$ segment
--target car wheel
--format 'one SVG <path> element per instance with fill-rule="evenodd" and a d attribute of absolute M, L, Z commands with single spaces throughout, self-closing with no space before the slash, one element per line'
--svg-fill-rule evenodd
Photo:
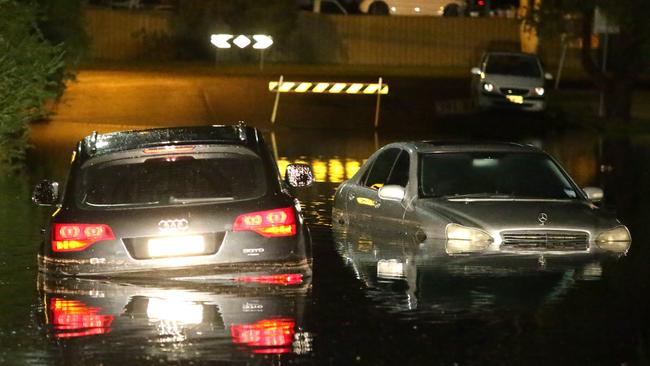
<path fill-rule="evenodd" d="M 383 2 L 379 1 L 372 3 L 369 8 L 368 11 L 369 14 L 378 15 L 388 15 L 389 13 L 389 8 L 387 4 Z"/>
<path fill-rule="evenodd" d="M 458 4 L 456 4 L 452 3 L 445 6 L 443 12 L 443 16 L 454 17 L 458 17 L 460 14 L 460 8 Z"/>

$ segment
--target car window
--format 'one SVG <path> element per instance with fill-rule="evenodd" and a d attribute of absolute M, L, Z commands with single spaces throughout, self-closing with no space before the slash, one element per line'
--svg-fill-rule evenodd
<path fill-rule="evenodd" d="M 122 206 L 167 205 L 241 200 L 262 196 L 266 191 L 266 183 L 261 159 L 256 155 L 230 152 L 180 156 L 158 156 L 142 158 L 122 159 L 88 166 L 81 170 L 76 189 L 77 201 L 86 206 Z"/>
<path fill-rule="evenodd" d="M 485 73 L 490 74 L 498 74 L 518 76 L 529 77 L 541 77 L 541 72 L 537 58 L 533 56 L 519 55 L 493 54 L 488 57 L 486 66 Z"/>
<path fill-rule="evenodd" d="M 409 167 L 410 165 L 408 152 L 403 150 L 399 155 L 391 172 L 388 181 L 385 183 L 388 185 L 398 185 L 404 187 L 408 184 L 409 174 Z"/>
<path fill-rule="evenodd" d="M 536 153 L 437 153 L 421 155 L 419 168 L 420 194 L 425 197 L 450 197 L 462 195 L 490 195 L 526 198 L 559 199 L 573 199 L 578 198 L 576 190 L 554 161 L 544 154 Z"/>
<path fill-rule="evenodd" d="M 392 148 L 384 151 L 378 155 L 369 171 L 368 176 L 364 184 L 366 186 L 377 190 L 385 185 L 397 157 L 401 149 Z"/>

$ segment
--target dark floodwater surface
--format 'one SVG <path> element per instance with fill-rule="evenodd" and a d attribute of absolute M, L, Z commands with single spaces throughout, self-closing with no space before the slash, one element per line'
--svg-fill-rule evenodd
<path fill-rule="evenodd" d="M 33 138 L 36 148 L 25 173 L 0 178 L 0 364 L 248 364 L 403 365 L 532 364 L 641 364 L 650 362 L 650 242 L 650 137 L 607 139 L 583 132 L 542 132 L 505 136 L 495 127 L 495 136 L 538 144 L 560 160 L 580 186 L 593 185 L 605 187 L 606 203 L 632 229 L 632 250 L 621 260 L 561 268 L 492 268 L 477 266 L 439 267 L 408 250 L 408 244 L 363 233 L 334 243 L 330 223 L 331 197 L 338 184 L 351 176 L 377 147 L 394 140 L 445 137 L 423 132 L 378 135 L 357 131 L 278 130 L 267 134 L 282 166 L 299 160 L 312 164 L 317 182 L 313 187 L 297 192 L 312 228 L 314 240 L 314 276 L 286 285 L 214 282 L 206 279 L 182 282 L 55 279 L 38 275 L 35 265 L 41 229 L 50 212 L 30 205 L 30 187 L 44 176 L 63 181 L 74 140 L 99 127 L 76 124 L 35 127 Z M 385 263 L 378 264 L 378 254 L 387 252 L 400 260 L 404 276 L 385 276 Z M 103 125 L 104 131 L 119 128 Z"/>

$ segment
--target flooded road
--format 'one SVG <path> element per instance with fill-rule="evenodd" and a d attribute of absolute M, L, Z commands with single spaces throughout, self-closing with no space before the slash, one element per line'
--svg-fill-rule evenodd
<path fill-rule="evenodd" d="M 32 206 L 29 200 L 33 184 L 46 177 L 63 182 L 74 141 L 96 129 L 100 132 L 129 128 L 124 126 L 65 123 L 34 125 L 33 134 L 34 150 L 26 173 L 0 178 L 0 237 L 0 364 L 103 364 L 202 364 L 285 365 L 290 364 L 363 365 L 422 364 L 430 365 L 517 364 L 642 364 L 650 362 L 650 240 L 650 135 L 610 139 L 582 130 L 550 130 L 546 126 L 470 125 L 465 121 L 450 122 L 440 131 L 373 132 L 368 130 L 327 130 L 278 128 L 265 134 L 282 170 L 288 163 L 305 162 L 313 167 L 316 185 L 294 192 L 300 199 L 314 239 L 314 277 L 279 283 L 233 283 L 201 279 L 178 282 L 56 279 L 39 275 L 35 266 L 41 228 L 50 211 Z M 489 139 L 524 141 L 541 147 L 557 158 L 581 186 L 604 186 L 607 205 L 632 229 L 633 245 L 627 256 L 617 261 L 553 267 L 439 266 L 408 243 L 362 231 L 334 238 L 331 228 L 331 200 L 336 186 L 353 175 L 375 148 L 399 139 L 445 139 L 462 134 Z M 395 276 L 386 264 L 400 263 L 401 276 Z"/>

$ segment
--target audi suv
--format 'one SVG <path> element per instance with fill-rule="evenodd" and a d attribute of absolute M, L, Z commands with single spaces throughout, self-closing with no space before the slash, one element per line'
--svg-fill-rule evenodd
<path fill-rule="evenodd" d="M 309 230 L 303 221 L 298 200 L 289 193 L 288 188 L 312 184 L 313 176 L 308 165 L 288 165 L 285 180 L 281 179 L 276 163 L 259 130 L 240 124 L 233 126 L 213 126 L 164 128 L 90 135 L 81 140 L 74 149 L 67 184 L 60 190 L 58 182 L 44 181 L 36 186 L 32 199 L 38 205 L 57 205 L 49 224 L 43 231 L 45 235 L 38 257 L 39 270 L 48 274 L 81 276 L 180 275 L 234 273 L 276 270 L 280 273 L 309 272 L 311 267 L 311 242 Z"/>

